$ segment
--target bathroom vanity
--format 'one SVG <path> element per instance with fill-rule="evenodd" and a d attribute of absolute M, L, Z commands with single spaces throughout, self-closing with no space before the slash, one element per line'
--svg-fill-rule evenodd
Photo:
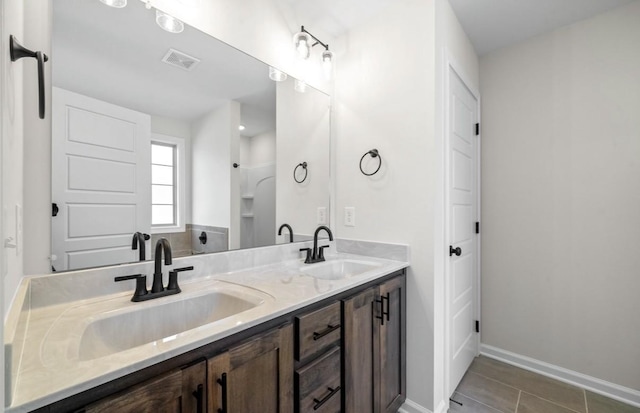
<path fill-rule="evenodd" d="M 408 255 L 388 259 L 343 252 L 354 244 L 337 240 L 327 253 L 327 262 L 305 265 L 298 250 L 304 243 L 178 259 L 174 266 L 194 265 L 194 274 L 185 275 L 179 294 L 142 303 L 130 302 L 132 290 L 112 282 L 114 276 L 141 269 L 122 266 L 29 279 L 30 298 L 16 319 L 29 319 L 28 326 L 19 323 L 9 347 L 18 352 L 22 344 L 22 361 L 8 380 L 13 388 L 13 402 L 7 412 L 138 412 L 142 411 L 165 412 L 396 412 L 405 399 L 406 274 Z M 62 292 L 84 272 L 86 283 L 96 282 L 92 288 L 84 284 L 64 300 Z M 375 243 L 359 243 L 361 250 L 375 255 L 386 249 Z M 103 287 L 109 291 L 84 298 L 79 296 Z M 39 296 L 45 286 L 51 293 L 47 298 Z M 221 311 L 222 319 L 206 318 Z M 211 307 L 213 302 L 223 303 L 222 308 Z M 211 267 L 223 268 L 213 273 Z"/>

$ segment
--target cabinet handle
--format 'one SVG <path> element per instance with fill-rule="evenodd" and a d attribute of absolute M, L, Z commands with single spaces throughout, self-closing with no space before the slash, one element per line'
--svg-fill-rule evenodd
<path fill-rule="evenodd" d="M 223 372 L 220 379 L 217 379 L 217 383 L 221 386 L 222 400 L 222 408 L 218 409 L 218 413 L 227 413 L 227 374 Z"/>
<path fill-rule="evenodd" d="M 389 307 L 390 309 L 389 302 L 390 298 L 390 294 L 388 293 L 385 295 L 380 297 L 380 299 L 375 299 L 376 303 L 380 303 L 380 311 L 381 315 L 374 317 L 381 320 L 381 325 L 384 325 L 385 319 L 385 317 L 388 322 L 390 320 Z M 387 303 L 387 311 L 385 311 L 385 299 Z"/>
<path fill-rule="evenodd" d="M 326 329 L 320 332 L 313 332 L 313 340 L 315 341 L 323 337 L 340 328 L 342 326 L 339 324 L 335 325 L 331 325 L 329 324 Z"/>
<path fill-rule="evenodd" d="M 192 392 L 192 395 L 196 398 L 197 402 L 197 408 L 196 412 L 199 413 L 203 413 L 203 386 L 204 385 L 200 384 L 197 386 L 197 390 Z"/>
<path fill-rule="evenodd" d="M 313 410 L 317 410 L 337 393 L 340 391 L 341 387 L 339 386 L 334 389 L 330 387 L 328 387 L 329 392 L 325 397 L 320 400 L 319 400 L 315 398 L 313 400 L 316 404 L 314 405 Z"/>

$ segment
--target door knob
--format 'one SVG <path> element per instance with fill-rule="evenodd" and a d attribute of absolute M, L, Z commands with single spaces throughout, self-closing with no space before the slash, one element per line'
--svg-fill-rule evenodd
<path fill-rule="evenodd" d="M 462 252 L 461 248 L 459 247 L 455 248 L 452 246 L 450 246 L 449 255 L 451 256 L 455 254 L 456 256 L 460 256 Z"/>

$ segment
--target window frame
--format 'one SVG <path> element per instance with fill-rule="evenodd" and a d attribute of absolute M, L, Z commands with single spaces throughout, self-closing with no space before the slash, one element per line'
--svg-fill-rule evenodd
<path fill-rule="evenodd" d="M 171 146 L 175 148 L 175 163 L 174 167 L 175 177 L 174 187 L 175 195 L 175 223 L 172 225 L 151 225 L 151 234 L 183 232 L 186 230 L 185 220 L 186 200 L 186 182 L 185 141 L 183 138 L 161 134 L 152 133 L 150 151 L 152 145 L 156 144 L 160 145 Z M 153 213 L 151 210 L 151 221 L 153 221 Z M 154 182 L 152 176 L 151 182 Z M 151 201 L 150 206 L 153 205 Z"/>

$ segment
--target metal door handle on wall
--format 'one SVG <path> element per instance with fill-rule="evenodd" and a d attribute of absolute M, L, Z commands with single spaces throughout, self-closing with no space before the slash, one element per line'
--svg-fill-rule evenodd
<path fill-rule="evenodd" d="M 44 73 L 44 62 L 48 61 L 47 55 L 40 51 L 34 52 L 25 48 L 17 41 L 13 35 L 10 35 L 10 56 L 12 63 L 24 57 L 31 57 L 36 59 L 38 63 L 38 79 L 39 101 L 39 115 L 40 119 L 44 119 L 45 115 L 45 96 Z"/>
<path fill-rule="evenodd" d="M 451 256 L 455 254 L 456 256 L 460 256 L 462 252 L 461 248 L 459 247 L 455 248 L 452 246 L 450 246 L 449 255 Z"/>

